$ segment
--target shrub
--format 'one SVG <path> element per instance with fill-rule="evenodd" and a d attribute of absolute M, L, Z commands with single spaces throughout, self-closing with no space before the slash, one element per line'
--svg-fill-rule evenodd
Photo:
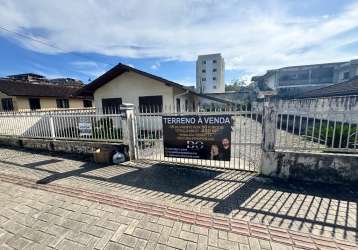
<path fill-rule="evenodd" d="M 329 122 L 327 125 L 327 122 L 322 122 L 321 133 L 320 132 L 320 124 L 315 124 L 314 129 L 312 125 L 308 130 L 307 136 L 306 140 L 310 140 L 313 133 L 313 140 L 324 145 L 327 137 L 327 146 L 337 148 L 346 148 L 348 142 L 348 147 L 354 147 L 355 139 L 355 135 L 357 131 L 357 125 L 351 125 L 350 127 L 348 123 L 337 122 L 335 127 L 333 122 Z"/>

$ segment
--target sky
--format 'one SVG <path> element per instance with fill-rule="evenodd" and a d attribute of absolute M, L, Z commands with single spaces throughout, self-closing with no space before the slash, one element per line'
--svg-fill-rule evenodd
<path fill-rule="evenodd" d="M 195 85 L 195 60 L 199 54 L 221 53 L 226 61 L 225 82 L 230 84 L 234 79 L 243 80 L 249 79 L 254 75 L 263 74 L 267 70 L 287 66 L 344 61 L 358 59 L 358 0 L 149 0 L 63 0 L 59 1 L 43 0 L 0 0 L 0 76 L 30 72 L 44 75 L 49 78 L 66 77 L 76 78 L 88 83 L 120 62 L 185 85 Z"/>

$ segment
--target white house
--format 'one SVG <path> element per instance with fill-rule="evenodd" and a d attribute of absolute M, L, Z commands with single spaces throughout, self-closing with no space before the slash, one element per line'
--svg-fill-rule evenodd
<path fill-rule="evenodd" d="M 122 103 L 132 103 L 140 110 L 144 110 L 149 106 L 153 108 L 169 107 L 173 110 L 195 110 L 198 106 L 203 98 L 209 98 L 214 101 L 221 103 L 228 103 L 228 101 L 199 94 L 193 89 L 154 75 L 123 64 L 119 64 L 114 67 L 84 87 L 79 94 L 92 94 L 94 97 L 94 103 L 97 110 L 104 111 L 110 109 L 117 110 Z"/>

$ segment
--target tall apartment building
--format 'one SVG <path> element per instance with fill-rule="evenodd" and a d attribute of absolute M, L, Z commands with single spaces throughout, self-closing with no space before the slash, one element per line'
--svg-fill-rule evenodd
<path fill-rule="evenodd" d="M 224 59 L 219 52 L 218 54 L 199 55 L 196 64 L 196 90 L 200 93 L 225 93 L 225 85 L 224 76 L 225 66 Z"/>
<path fill-rule="evenodd" d="M 263 76 L 253 76 L 252 81 L 260 85 L 264 85 L 274 90 L 276 90 L 279 95 L 293 97 L 302 94 L 302 93 L 334 84 L 348 81 L 358 76 L 358 59 L 344 62 L 308 65 L 294 66 L 271 70 L 268 70 Z"/>

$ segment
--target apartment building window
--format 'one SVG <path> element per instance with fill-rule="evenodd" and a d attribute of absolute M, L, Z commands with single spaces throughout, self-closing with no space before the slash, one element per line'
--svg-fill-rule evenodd
<path fill-rule="evenodd" d="M 217 69 L 215 68 L 213 68 L 213 72 L 217 72 Z"/>
<path fill-rule="evenodd" d="M 1 99 L 2 106 L 2 110 L 5 111 L 13 111 L 14 109 L 13 105 L 13 101 L 12 98 L 5 98 Z"/>
<path fill-rule="evenodd" d="M 163 100 L 163 96 L 159 95 L 157 96 L 140 96 L 139 99 L 139 111 L 143 113 L 147 112 L 154 113 L 158 113 L 162 112 Z"/>
<path fill-rule="evenodd" d="M 204 69 L 203 68 L 202 73 L 206 73 L 206 70 Z"/>
<path fill-rule="evenodd" d="M 104 114 L 115 113 L 117 114 L 120 113 L 120 106 L 122 103 L 122 98 L 105 98 L 103 99 L 102 100 L 102 106 L 103 112 Z"/>
<path fill-rule="evenodd" d="M 345 80 L 349 79 L 350 75 L 349 72 L 344 72 L 343 75 L 343 79 Z"/>
<path fill-rule="evenodd" d="M 211 78 L 215 81 L 216 79 L 216 77 Z"/>
<path fill-rule="evenodd" d="M 83 100 L 83 106 L 86 108 L 92 107 L 92 100 Z"/>
<path fill-rule="evenodd" d="M 69 108 L 69 100 L 67 99 L 56 99 L 57 107 L 58 108 Z"/>
<path fill-rule="evenodd" d="M 216 64 L 218 62 L 215 60 L 213 60 L 213 64 Z"/>
<path fill-rule="evenodd" d="M 206 81 L 206 78 L 202 78 L 202 81 Z"/>
<path fill-rule="evenodd" d="M 34 110 L 41 109 L 40 100 L 39 98 L 29 98 L 29 105 L 31 110 Z"/>
<path fill-rule="evenodd" d="M 213 89 L 216 89 L 217 88 L 216 85 L 213 85 Z"/>
<path fill-rule="evenodd" d="M 206 62 L 205 59 L 204 61 L 203 59 L 202 64 L 204 64 L 205 66 Z"/>

